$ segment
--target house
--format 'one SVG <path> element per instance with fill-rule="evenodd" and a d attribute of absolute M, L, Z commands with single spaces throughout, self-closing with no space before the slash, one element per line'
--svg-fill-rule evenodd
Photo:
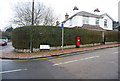
<path fill-rule="evenodd" d="M 76 7 L 74 7 L 73 12 L 74 10 L 74 14 L 70 17 L 69 16 L 66 12 L 65 19 L 62 23 L 63 23 L 65 27 L 73 28 L 74 27 L 78 27 L 90 29 L 101 30 L 113 30 L 113 21 L 114 21 L 107 13 L 100 15 L 91 13 L 84 11 L 82 11 L 78 12 L 78 8 Z M 99 12 L 98 8 L 97 11 Z"/>
<path fill-rule="evenodd" d="M 113 29 L 114 31 L 118 31 L 119 29 L 118 30 L 119 24 L 119 22 L 113 21 Z"/>

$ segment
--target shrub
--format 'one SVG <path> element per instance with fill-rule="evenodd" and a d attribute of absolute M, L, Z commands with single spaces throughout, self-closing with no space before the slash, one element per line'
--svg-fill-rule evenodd
<path fill-rule="evenodd" d="M 57 46 L 61 46 L 61 29 L 60 27 L 46 26 L 23 26 L 25 27 L 20 27 L 13 30 L 12 35 L 13 48 L 14 47 L 18 49 L 28 49 L 30 46 L 30 38 L 32 34 L 33 49 L 34 48 L 39 48 L 39 45 L 46 44 L 48 44 L 52 46 L 50 47 Z M 78 28 L 64 28 L 64 46 L 67 45 L 75 45 L 75 39 L 77 36 L 81 37 L 81 44 L 85 44 L 98 43 L 102 42 L 102 32 L 100 31 L 90 30 Z M 106 40 L 108 41 L 116 41 L 118 40 L 116 34 L 118 33 L 110 31 L 112 32 L 106 32 L 105 35 L 108 39 Z"/>

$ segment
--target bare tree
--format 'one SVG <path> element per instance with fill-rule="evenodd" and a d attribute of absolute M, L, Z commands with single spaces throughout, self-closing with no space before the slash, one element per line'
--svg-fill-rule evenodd
<path fill-rule="evenodd" d="M 47 8 L 43 3 L 37 2 L 36 4 L 35 2 L 34 15 L 34 25 L 54 25 L 58 18 L 56 15 L 55 17 L 55 15 L 52 8 Z M 15 8 L 15 16 L 13 20 L 14 23 L 25 26 L 26 25 L 31 25 L 32 19 L 32 10 L 31 3 L 29 2 L 25 2 L 27 3 L 21 3 L 17 4 L 17 6 Z"/>
<path fill-rule="evenodd" d="M 43 21 L 43 25 L 50 25 L 51 26 L 56 24 L 56 21 L 59 19 L 53 14 L 53 10 L 51 8 L 47 8 L 45 16 Z"/>

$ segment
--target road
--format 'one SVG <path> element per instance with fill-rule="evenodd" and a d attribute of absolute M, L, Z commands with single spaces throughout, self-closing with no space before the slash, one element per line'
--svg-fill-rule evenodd
<path fill-rule="evenodd" d="M 118 47 L 113 47 L 115 48 L 110 48 L 98 50 L 88 51 L 89 52 L 84 52 L 74 55 L 66 56 L 57 58 L 56 56 L 54 59 L 47 58 L 47 59 L 32 60 L 28 61 L 18 61 L 6 60 L 2 60 L 2 70 L 0 73 L 1 74 L 3 79 L 118 79 Z"/>
<path fill-rule="evenodd" d="M 12 46 L 12 42 L 8 42 L 6 46 L 0 46 L 0 57 L 2 57 L 2 54 L 7 53 L 13 52 L 14 50 L 14 48 Z M 0 58 L 0 64 L 1 68 L 0 66 L 0 72 L 2 72 L 2 60 Z M 2 78 L 2 73 L 0 73 L 0 81 Z"/>

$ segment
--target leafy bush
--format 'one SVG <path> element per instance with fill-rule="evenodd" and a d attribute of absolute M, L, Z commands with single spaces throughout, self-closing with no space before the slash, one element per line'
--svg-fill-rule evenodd
<path fill-rule="evenodd" d="M 30 38 L 32 35 L 33 48 L 39 48 L 39 45 L 46 44 L 48 44 L 52 46 L 52 47 L 55 46 L 61 46 L 61 29 L 60 27 L 46 26 L 23 26 L 25 27 L 20 27 L 13 30 L 12 35 L 12 42 L 14 43 L 12 43 L 15 48 L 20 49 L 28 49 L 30 46 Z M 64 46 L 67 45 L 75 45 L 75 39 L 78 35 L 81 39 L 81 44 L 85 44 L 98 43 L 102 42 L 102 32 L 100 31 L 90 30 L 78 28 L 64 28 Z M 116 34 L 118 33 L 110 31 L 112 32 L 106 32 L 105 34 L 108 39 L 106 40 L 109 41 L 116 41 L 118 40 L 116 35 L 118 35 Z"/>

